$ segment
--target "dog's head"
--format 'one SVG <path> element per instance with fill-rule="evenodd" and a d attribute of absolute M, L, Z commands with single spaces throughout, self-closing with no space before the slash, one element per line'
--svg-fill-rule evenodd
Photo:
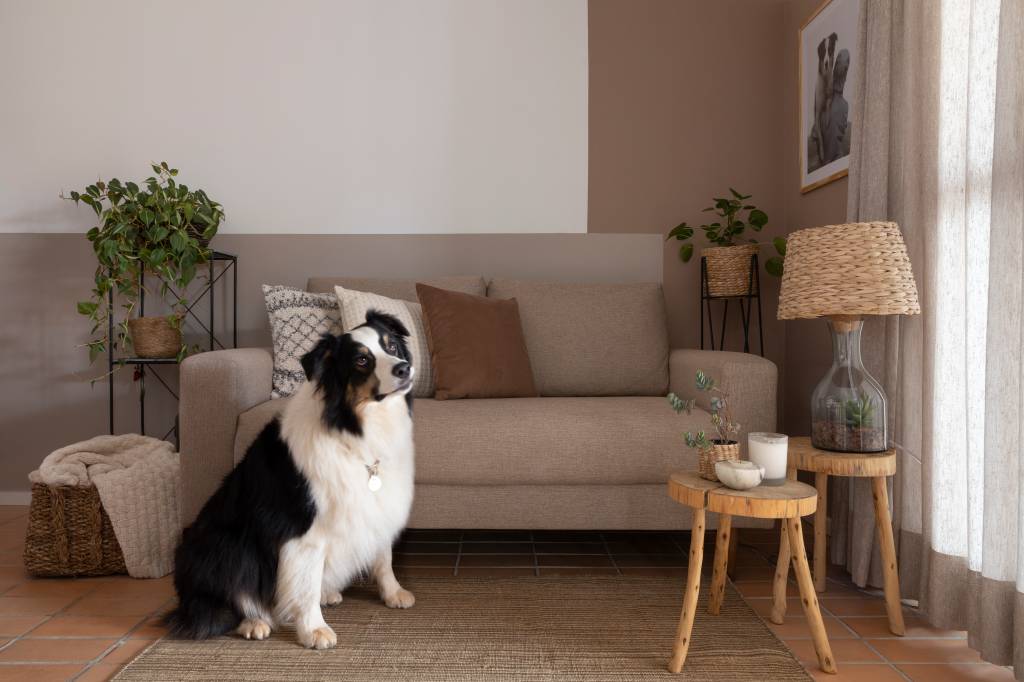
<path fill-rule="evenodd" d="M 414 372 L 407 343 L 409 332 L 403 324 L 393 316 L 373 310 L 367 313 L 365 323 L 343 335 L 325 334 L 314 348 L 301 358 L 301 363 L 308 381 L 314 384 L 324 403 L 324 421 L 328 426 L 362 435 L 360 415 L 362 407 L 371 402 L 383 400 L 393 395 L 403 395 L 408 399 Z"/>

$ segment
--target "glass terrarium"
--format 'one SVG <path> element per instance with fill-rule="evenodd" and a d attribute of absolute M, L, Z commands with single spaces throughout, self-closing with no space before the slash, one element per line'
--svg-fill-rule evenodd
<path fill-rule="evenodd" d="M 812 396 L 812 443 L 814 447 L 832 451 L 866 453 L 888 450 L 887 403 L 883 388 L 868 372 L 862 363 L 861 348 L 862 319 L 836 316 L 828 319 L 833 345 L 833 364 L 817 385 Z"/>

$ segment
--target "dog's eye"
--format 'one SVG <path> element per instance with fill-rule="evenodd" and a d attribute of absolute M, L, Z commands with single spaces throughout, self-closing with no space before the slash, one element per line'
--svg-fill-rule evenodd
<path fill-rule="evenodd" d="M 360 367 L 366 367 L 369 361 L 366 356 L 359 356 L 356 360 L 356 365 Z"/>
<path fill-rule="evenodd" d="M 397 344 L 392 341 L 393 342 L 389 342 L 386 349 L 388 353 L 394 354 L 397 353 Z"/>

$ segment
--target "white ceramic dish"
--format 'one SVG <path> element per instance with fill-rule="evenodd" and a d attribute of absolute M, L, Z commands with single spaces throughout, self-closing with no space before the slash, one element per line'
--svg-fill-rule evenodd
<path fill-rule="evenodd" d="M 730 488 L 738 490 L 744 490 L 752 488 L 760 484 L 764 478 L 765 468 L 753 462 L 744 460 L 724 460 L 716 463 L 715 468 L 716 475 L 723 484 Z"/>

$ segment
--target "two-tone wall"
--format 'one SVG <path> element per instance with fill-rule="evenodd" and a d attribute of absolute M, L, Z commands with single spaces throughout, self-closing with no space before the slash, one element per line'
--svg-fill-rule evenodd
<path fill-rule="evenodd" d="M 594 281 L 663 280 L 673 346 L 698 345 L 697 264 L 678 263 L 675 243 L 663 244 L 660 236 L 680 220 L 700 221 L 709 199 L 733 186 L 751 195 L 771 218 L 765 237 L 843 217 L 845 181 L 801 197 L 796 174 L 796 28 L 808 9 L 805 0 L 597 0 L 560 3 L 491 3 L 491 9 L 523 4 L 533 16 L 518 15 L 507 27 L 500 13 L 459 14 L 480 3 L 447 2 L 445 21 L 431 15 L 412 22 L 399 13 L 400 33 L 431 54 L 416 83 L 400 83 L 380 97 L 406 97 L 420 89 L 427 121 L 413 122 L 420 99 L 392 103 L 383 122 L 365 119 L 348 143 L 391 156 L 360 166 L 377 177 L 341 176 L 343 182 L 322 183 L 340 149 L 310 133 L 333 123 L 322 106 L 343 106 L 328 92 L 331 74 L 311 69 L 321 60 L 346 58 L 332 31 L 354 40 L 359 31 L 311 16 L 266 17 L 263 5 L 256 22 L 233 29 L 231 13 L 219 8 L 213 19 L 227 21 L 221 34 L 190 36 L 188 25 L 170 24 L 186 38 L 215 42 L 217 49 L 201 62 L 160 38 L 165 23 L 153 20 L 121 42 L 95 39 L 96 17 L 116 4 L 21 1 L 0 7 L 0 24 L 23 11 L 22 44 L 38 31 L 39 14 L 58 4 L 66 16 L 46 34 L 55 42 L 86 30 L 71 78 L 49 59 L 19 62 L 11 72 L 36 97 L 13 101 L 40 121 L 19 132 L 0 117 L 0 147 L 19 153 L 0 157 L 0 305 L 6 314 L 0 337 L 0 491 L 27 490 L 26 474 L 53 448 L 106 430 L 106 390 L 85 380 L 104 371 L 88 365 L 81 344 L 90 330 L 73 305 L 88 294 L 94 263 L 83 233 L 92 224 L 86 211 L 60 203 L 56 192 L 89 183 L 97 173 L 144 173 L 147 161 L 168 159 L 215 196 L 224 197 L 230 220 L 213 245 L 240 254 L 239 329 L 243 345 L 264 344 L 268 339 L 259 283 L 303 284 L 309 275 L 344 274 L 412 277 L 462 273 Z M 774 321 L 778 282 L 763 276 L 766 354 L 783 368 L 781 426 L 797 434 L 803 425 L 788 413 L 803 389 L 805 356 L 818 345 L 789 342 L 797 325 Z M 123 136 L 107 131 L 99 139 L 81 124 L 87 109 L 135 108 Z M 396 168 L 404 153 L 416 167 L 394 181 L 395 190 L 375 203 L 345 203 L 352 185 L 378 192 L 381 168 Z M 125 60 L 143 65 L 139 78 L 129 79 L 127 103 L 112 102 L 106 65 Z M 124 371 L 117 376 L 120 432 L 138 429 L 133 401 L 138 387 Z M 248 56 L 231 41 L 241 31 L 291 56 L 284 66 L 268 57 L 268 46 Z M 168 426 L 172 407 L 151 383 L 150 434 Z M 366 45 L 351 47 L 372 73 L 402 74 L 390 51 L 366 63 Z M 255 97 L 248 120 L 224 121 L 224 99 Z M 210 128 L 244 145 L 244 158 L 224 154 L 226 142 L 201 139 Z M 162 131 L 183 125 L 193 142 L 170 145 Z M 429 193 L 413 181 L 427 172 L 447 173 Z M 487 54 L 492 70 L 468 69 L 459 58 Z M 249 66 L 256 87 L 222 79 Z M 451 41 L 424 41 L 416 32 L 443 30 Z M 432 91 L 424 79 L 443 77 L 447 91 Z M 194 102 L 195 91 L 220 93 L 212 101 Z M 446 62 L 436 52 L 448 44 L 454 57 Z M 456 167 L 436 166 L 450 152 Z M 287 7 L 325 7 L 312 0 Z M 57 155 L 41 165 L 34 154 Z M 436 137 L 410 139 L 418 129 Z M 520 114 L 509 116 L 509 96 Z M 455 109 L 438 110 L 446 97 Z M 487 177 L 470 177 L 475 166 Z"/>

